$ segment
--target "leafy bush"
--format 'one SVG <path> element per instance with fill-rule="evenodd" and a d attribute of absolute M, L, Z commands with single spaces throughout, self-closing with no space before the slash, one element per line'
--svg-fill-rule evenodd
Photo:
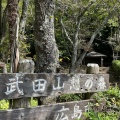
<path fill-rule="evenodd" d="M 9 107 L 9 102 L 6 100 L 0 100 L 0 109 L 5 110 L 7 110 Z"/>
<path fill-rule="evenodd" d="M 96 112 L 92 110 L 86 113 L 85 114 L 86 118 L 87 117 L 89 118 L 86 120 L 118 120 L 118 114 L 114 112 L 108 111 L 110 112 Z"/>
<path fill-rule="evenodd" d="M 31 106 L 34 107 L 38 105 L 37 100 L 38 99 L 33 99 L 32 97 L 31 102 Z"/>
<path fill-rule="evenodd" d="M 78 94 L 64 94 L 60 95 L 57 99 L 57 102 L 65 102 L 76 101 L 80 101 L 82 98 L 82 94 L 80 93 L 76 93 Z"/>
<path fill-rule="evenodd" d="M 113 60 L 112 63 L 112 67 L 114 74 L 118 79 L 120 75 L 120 60 Z"/>
<path fill-rule="evenodd" d="M 119 113 L 120 109 L 120 89 L 117 85 L 114 87 L 110 87 L 110 89 L 108 91 L 104 92 L 100 92 L 96 93 L 94 97 L 96 101 L 96 103 L 92 103 L 94 104 L 90 106 L 92 106 L 90 110 L 89 111 L 89 112 L 84 113 L 87 118 L 87 120 L 118 120 L 120 116 L 120 111 Z M 99 109 L 103 104 L 103 108 L 101 110 Z M 97 110 L 92 110 L 95 109 Z M 98 107 L 98 111 L 97 109 Z"/>

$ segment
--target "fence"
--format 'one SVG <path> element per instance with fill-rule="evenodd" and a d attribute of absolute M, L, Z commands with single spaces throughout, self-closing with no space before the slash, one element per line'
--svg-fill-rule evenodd
<path fill-rule="evenodd" d="M 107 74 L 59 74 L 61 73 L 54 74 L 40 73 L 42 74 L 36 73 L 28 73 L 30 74 L 24 73 L 15 73 L 13 74 L 0 74 L 0 99 L 10 99 L 27 98 L 45 96 L 57 96 L 61 94 L 78 93 L 87 93 L 92 92 L 105 91 L 108 89 L 109 85 L 109 75 Z M 62 103 L 57 103 L 53 105 L 44 105 L 35 107 L 23 108 L 5 110 L 1 110 L 0 113 L 0 120 L 75 120 L 84 117 L 83 112 L 88 110 L 89 109 L 89 105 L 90 99 L 86 100 L 78 101 Z"/>

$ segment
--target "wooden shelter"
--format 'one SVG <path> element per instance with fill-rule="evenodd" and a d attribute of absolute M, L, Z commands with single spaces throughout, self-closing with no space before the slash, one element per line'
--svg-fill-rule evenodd
<path fill-rule="evenodd" d="M 107 57 L 106 55 L 93 51 L 88 53 L 87 54 L 84 60 L 84 64 L 91 63 L 96 63 L 100 65 L 102 68 L 103 64 L 103 60 L 105 60 L 102 58 Z"/>

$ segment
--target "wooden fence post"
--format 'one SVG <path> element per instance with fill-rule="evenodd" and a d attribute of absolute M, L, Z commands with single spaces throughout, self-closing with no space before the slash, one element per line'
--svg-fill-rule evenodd
<path fill-rule="evenodd" d="M 86 74 L 98 74 L 99 72 L 99 65 L 94 63 L 88 63 L 87 65 Z M 89 93 L 85 93 L 85 97 L 83 98 L 88 99 L 92 98 L 92 97 L 94 93 L 93 93 L 87 92 Z"/>
<path fill-rule="evenodd" d="M 27 59 L 22 59 L 24 60 L 20 60 L 18 64 L 18 73 L 33 73 L 34 71 L 34 61 Z M 30 104 L 31 98 L 21 98 L 17 99 L 13 99 L 12 104 L 12 108 L 25 108 L 30 107 Z"/>
<path fill-rule="evenodd" d="M 98 74 L 99 72 L 99 65 L 97 64 L 92 63 L 88 63 L 87 65 L 86 74 Z"/>
<path fill-rule="evenodd" d="M 6 64 L 4 64 L 3 69 L 3 73 L 7 73 L 7 69 Z"/>
<path fill-rule="evenodd" d="M 34 62 L 33 60 L 26 59 L 22 59 L 24 60 L 20 60 L 18 64 L 18 73 L 34 73 L 34 65 L 35 67 Z"/>
<path fill-rule="evenodd" d="M 2 71 L 3 73 L 7 73 L 7 68 L 5 63 L 4 62 L 0 62 L 0 67 L 2 67 Z"/>

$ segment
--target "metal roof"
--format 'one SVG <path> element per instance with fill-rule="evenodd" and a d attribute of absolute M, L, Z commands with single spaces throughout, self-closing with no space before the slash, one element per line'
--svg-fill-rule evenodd
<path fill-rule="evenodd" d="M 87 53 L 86 57 L 106 57 L 106 55 L 93 51 L 88 53 Z"/>

